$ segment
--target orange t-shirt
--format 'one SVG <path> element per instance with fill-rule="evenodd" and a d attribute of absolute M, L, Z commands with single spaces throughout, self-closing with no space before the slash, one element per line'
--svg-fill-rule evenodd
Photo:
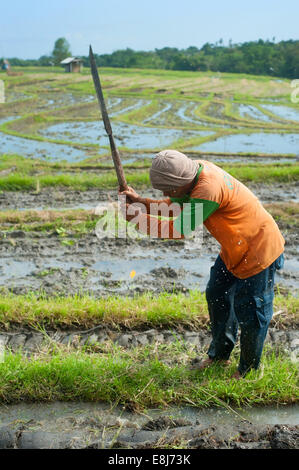
<path fill-rule="evenodd" d="M 173 221 L 158 221 L 159 237 L 163 237 L 163 233 L 169 233 L 168 238 L 184 238 L 182 219 L 185 211 L 190 209 L 184 209 L 183 203 L 189 202 L 188 207 L 201 203 L 203 208 L 203 220 L 201 220 L 212 235 L 221 245 L 220 255 L 228 270 L 241 280 L 259 273 L 273 263 L 281 254 L 284 250 L 284 240 L 274 219 L 264 208 L 256 196 L 243 184 L 213 163 L 203 160 L 199 160 L 200 166 L 197 177 L 197 182 L 189 195 L 182 198 L 169 198 L 163 201 L 169 205 L 173 202 L 178 202 L 183 209 L 177 219 Z M 143 215 L 140 220 L 139 229 L 143 218 L 145 232 L 149 233 L 149 221 L 150 217 Z M 195 229 L 194 224 L 191 230 Z"/>
<path fill-rule="evenodd" d="M 284 240 L 274 219 L 263 207 L 258 199 L 246 186 L 213 163 L 199 159 L 201 167 L 197 182 L 190 195 L 190 201 L 215 203 L 214 207 L 210 205 L 212 213 L 206 217 L 204 212 L 204 224 L 213 237 L 220 243 L 221 247 L 220 255 L 228 270 L 241 279 L 247 278 L 261 272 L 276 260 L 284 250 Z"/>

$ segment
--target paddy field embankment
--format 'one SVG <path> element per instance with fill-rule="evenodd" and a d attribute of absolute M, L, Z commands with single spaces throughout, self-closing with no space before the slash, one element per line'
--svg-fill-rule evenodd
<path fill-rule="evenodd" d="M 115 137 L 123 161 L 128 182 L 144 195 L 160 197 L 150 186 L 148 172 L 153 154 L 164 148 L 177 148 L 193 158 L 213 161 L 249 186 L 277 221 L 286 241 L 284 269 L 278 273 L 274 313 L 264 351 L 262 368 L 237 381 L 230 378 L 237 366 L 239 349 L 236 344 L 230 367 L 216 365 L 203 372 L 191 369 L 195 360 L 205 356 L 210 339 L 209 323 L 204 291 L 210 268 L 219 251 L 217 242 L 203 229 L 201 245 L 188 242 L 150 239 L 142 237 L 125 238 L 98 237 L 95 231 L 103 209 L 117 199 L 117 182 L 89 71 L 77 75 L 60 73 L 59 69 L 27 68 L 21 76 L 0 76 L 5 81 L 6 102 L 0 105 L 0 251 L 1 255 L 0 340 L 3 361 L 0 365 L 0 447 L 135 447 L 298 448 L 298 315 L 299 109 L 290 99 L 291 88 L 288 80 L 246 75 L 136 70 L 102 69 L 100 73 Z"/>

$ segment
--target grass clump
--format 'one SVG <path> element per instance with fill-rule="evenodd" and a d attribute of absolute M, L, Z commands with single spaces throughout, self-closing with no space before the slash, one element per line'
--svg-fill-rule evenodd
<path fill-rule="evenodd" d="M 0 212 L 0 228 L 3 232 L 15 230 L 22 230 L 27 232 L 34 231 L 41 231 L 45 232 L 52 231 L 56 231 L 59 235 L 60 231 L 64 231 L 69 230 L 75 233 L 85 233 L 95 229 L 96 224 L 99 217 L 95 215 L 94 211 L 88 210 L 75 209 L 73 210 L 63 210 L 59 211 L 49 210 L 35 211 L 31 210 L 25 211 L 6 211 Z"/>
<path fill-rule="evenodd" d="M 91 189 L 116 189 L 118 186 L 117 178 L 114 171 L 108 171 L 99 175 L 93 173 L 57 174 L 43 174 L 36 176 L 16 172 L 3 176 L 0 180 L 0 190 L 13 191 L 20 190 L 22 191 L 35 190 L 37 185 L 37 179 L 39 182 L 40 188 L 55 187 L 85 191 Z M 286 166 L 258 165 L 252 164 L 239 166 L 235 165 L 223 165 L 222 168 L 242 182 L 262 182 L 267 181 L 268 183 L 279 182 L 294 182 L 299 180 L 299 165 L 293 165 Z M 136 169 L 127 170 L 126 177 L 128 184 L 137 188 L 151 187 L 148 170 Z"/>
<path fill-rule="evenodd" d="M 289 403 L 298 401 L 297 368 L 288 358 L 281 355 L 265 354 L 263 361 L 264 371 L 251 371 L 245 379 L 238 381 L 230 378 L 237 366 L 237 352 L 233 356 L 232 366 L 223 368 L 216 364 L 207 370 L 201 372 L 188 370 L 188 363 L 195 352 L 183 343 L 169 345 L 155 345 L 129 350 L 114 345 L 98 354 L 88 354 L 81 351 L 75 352 L 56 349 L 50 356 L 41 356 L 29 359 L 24 357 L 20 353 L 14 354 L 6 353 L 0 368 L 0 403 L 15 403 L 23 401 L 71 401 L 76 400 L 108 402 L 130 406 L 131 409 L 141 409 L 147 407 L 166 407 L 170 405 L 218 406 Z M 170 364 L 165 362 L 165 354 L 173 360 Z"/>
<path fill-rule="evenodd" d="M 21 173 L 15 173 L 4 176 L 0 179 L 0 190 L 13 191 L 19 190 L 24 191 L 36 189 L 36 183 L 38 178 L 41 188 L 52 187 L 58 187 L 83 191 L 91 189 L 114 189 L 118 187 L 117 179 L 114 172 L 107 172 L 103 175 L 98 176 L 91 173 L 70 175 L 71 174 L 58 174 L 40 175 L 39 177 L 20 174 Z M 141 171 L 135 174 L 127 174 L 127 180 L 128 184 L 138 187 L 149 186 L 149 177 L 147 172 Z"/>
<path fill-rule="evenodd" d="M 34 293 L 22 296 L 8 295 L 0 295 L 0 325 L 7 328 L 10 323 L 28 325 L 38 325 L 42 324 L 53 327 L 62 326 L 71 326 L 90 327 L 100 323 L 114 327 L 125 327 L 130 328 L 152 326 L 187 326 L 195 328 L 202 324 L 206 324 L 207 318 L 207 310 L 203 294 L 196 290 L 187 297 L 183 294 L 161 294 L 156 297 L 149 293 L 133 297 L 123 297 L 113 296 L 98 299 L 88 296 L 50 297 L 42 298 Z"/>
<path fill-rule="evenodd" d="M 132 297 L 118 296 L 111 296 L 104 298 L 95 298 L 87 295 L 45 297 L 33 293 L 19 296 L 5 293 L 0 294 L 0 326 L 6 329 L 17 324 L 35 326 L 43 325 L 49 327 L 75 327 L 86 328 L 101 324 L 109 327 L 118 328 L 124 327 L 142 329 L 151 327 L 162 328 L 184 327 L 195 330 L 208 326 L 209 322 L 207 305 L 204 293 L 197 291 L 190 291 L 188 295 L 181 293 L 162 293 L 156 296 L 150 293 L 146 293 Z M 281 312 L 273 317 L 273 321 L 277 326 L 298 324 L 299 312 L 299 299 L 290 295 L 277 294 L 274 301 L 274 310 Z"/>
<path fill-rule="evenodd" d="M 297 226 L 299 223 L 299 203 L 289 201 L 288 203 L 278 203 L 266 204 L 265 207 L 271 214 L 273 217 L 279 224 L 284 225 Z"/>

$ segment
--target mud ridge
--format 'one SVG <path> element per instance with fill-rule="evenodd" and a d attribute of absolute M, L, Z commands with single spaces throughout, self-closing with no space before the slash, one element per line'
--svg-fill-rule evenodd
<path fill-rule="evenodd" d="M 210 330 L 202 329 L 198 331 L 192 331 L 181 328 L 179 330 L 159 329 L 154 328 L 145 330 L 114 330 L 101 325 L 95 327 L 85 331 L 71 330 L 64 331 L 58 330 L 45 331 L 41 333 L 28 328 L 19 329 L 13 332 L 0 332 L 0 344 L 8 350 L 15 352 L 21 349 L 24 353 L 29 355 L 40 351 L 47 346 L 52 345 L 59 344 L 76 348 L 81 348 L 84 346 L 91 346 L 94 351 L 100 351 L 102 346 L 105 342 L 110 341 L 124 348 L 143 347 L 152 344 L 169 344 L 175 342 L 192 346 L 197 352 L 201 352 L 207 349 L 211 340 Z M 281 350 L 289 355 L 295 360 L 299 355 L 299 330 L 290 329 L 288 330 L 279 330 L 275 328 L 269 328 L 265 343 L 275 350 Z"/>
<path fill-rule="evenodd" d="M 78 428 L 65 433 L 44 431 L 33 431 L 29 428 L 39 424 L 33 420 L 18 426 L 4 426 L 0 428 L 0 449 L 10 448 L 17 449 L 87 449 L 118 448 L 135 449 L 158 448 L 171 445 L 181 448 L 210 449 L 297 449 L 299 440 L 299 426 L 279 425 L 272 426 L 268 425 L 256 425 L 249 423 L 233 425 L 218 426 L 192 425 L 186 420 L 185 424 L 182 419 L 176 423 L 167 418 L 161 427 L 161 419 L 151 421 L 140 428 L 129 429 L 130 423 L 125 420 L 117 427 L 104 430 L 104 426 L 92 420 L 83 420 L 73 418 L 73 426 Z M 158 420 L 159 426 L 154 430 Z M 147 430 L 150 425 L 152 430 Z"/>

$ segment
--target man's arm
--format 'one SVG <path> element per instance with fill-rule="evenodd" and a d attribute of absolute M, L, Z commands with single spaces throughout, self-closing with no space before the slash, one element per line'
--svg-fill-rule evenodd
<path fill-rule="evenodd" d="M 162 220 L 140 213 L 137 224 L 137 229 L 151 236 L 161 238 L 178 239 L 182 239 L 189 235 L 207 219 L 211 215 L 219 208 L 219 204 L 211 201 L 196 199 L 198 200 L 191 200 L 186 204 L 183 205 L 183 210 L 178 210 L 178 216 L 171 220 Z"/>
<path fill-rule="evenodd" d="M 178 204 L 174 204 L 173 201 L 169 198 L 162 199 L 160 200 L 148 198 L 143 198 L 138 195 L 133 188 L 129 187 L 128 190 L 118 193 L 121 195 L 126 196 L 127 200 L 124 202 L 131 204 L 136 203 L 141 209 L 143 213 L 145 208 L 145 214 L 152 215 L 164 215 L 158 213 L 159 209 L 158 206 L 163 207 L 163 205 L 169 206 L 173 204 L 171 211 L 166 211 L 168 217 L 177 217 L 181 210 Z"/>
<path fill-rule="evenodd" d="M 137 230 L 154 238 L 181 239 L 185 237 L 175 229 L 173 225 L 175 220 L 166 219 L 168 220 L 162 220 L 157 217 L 151 216 L 142 212 L 138 204 L 125 204 L 121 205 L 123 215 L 125 219 L 135 225 Z"/>
<path fill-rule="evenodd" d="M 174 220 L 162 220 L 156 217 L 151 216 L 147 214 L 140 213 L 137 220 L 136 227 L 139 231 L 148 235 L 154 238 L 179 239 L 183 239 L 185 236 L 174 228 Z"/>

